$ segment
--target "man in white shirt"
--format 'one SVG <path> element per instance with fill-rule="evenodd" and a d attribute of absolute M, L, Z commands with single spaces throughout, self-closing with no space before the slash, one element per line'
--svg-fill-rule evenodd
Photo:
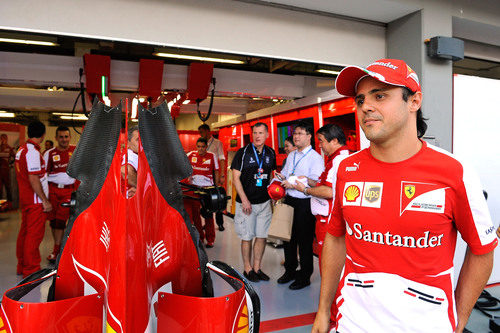
<path fill-rule="evenodd" d="M 207 124 L 203 124 L 198 127 L 199 135 L 207 140 L 207 151 L 214 154 L 218 161 L 219 169 L 219 181 L 214 185 L 224 187 L 226 179 L 225 177 L 226 163 L 225 154 L 223 148 L 222 142 L 211 135 L 210 128 Z M 216 224 L 218 225 L 219 231 L 224 231 L 225 229 L 223 225 L 223 216 L 222 212 L 215 213 L 216 219 Z"/>
<path fill-rule="evenodd" d="M 310 277 L 313 272 L 313 243 L 315 228 L 315 218 L 311 211 L 311 197 L 295 189 L 296 182 L 303 176 L 316 183 L 324 170 L 324 161 L 320 154 L 315 151 L 311 145 L 313 130 L 312 126 L 305 122 L 301 121 L 295 127 L 293 135 L 293 139 L 297 149 L 290 153 L 281 174 L 277 173 L 277 176 L 283 179 L 282 184 L 287 190 L 286 193 L 285 202 L 294 208 L 294 214 L 291 238 L 289 242 L 285 242 L 284 246 L 285 260 L 285 273 L 278 279 L 278 283 L 283 284 L 295 280 L 289 287 L 291 290 L 298 290 L 310 285 Z M 297 253 L 297 247 L 299 251 L 300 261 L 300 271 L 296 271 L 298 266 Z"/>

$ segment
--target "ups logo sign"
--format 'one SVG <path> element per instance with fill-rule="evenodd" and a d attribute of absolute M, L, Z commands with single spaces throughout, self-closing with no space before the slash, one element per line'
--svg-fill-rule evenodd
<path fill-rule="evenodd" d="M 371 186 L 365 191 L 365 195 L 364 198 L 369 202 L 373 202 L 377 201 L 380 197 L 381 187 L 379 186 Z"/>

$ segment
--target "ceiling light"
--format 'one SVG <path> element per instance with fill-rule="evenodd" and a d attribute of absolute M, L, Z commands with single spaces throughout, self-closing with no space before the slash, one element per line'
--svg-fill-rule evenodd
<path fill-rule="evenodd" d="M 240 60 L 226 59 L 220 58 L 206 57 L 196 56 L 177 54 L 158 52 L 154 53 L 154 55 L 161 57 L 191 60 L 202 61 L 217 62 L 221 63 L 238 64 L 244 64 L 245 62 Z"/>
<path fill-rule="evenodd" d="M 138 122 L 138 119 L 134 118 L 135 119 L 131 119 L 132 122 Z"/>
<path fill-rule="evenodd" d="M 15 113 L 9 112 L 8 112 L 2 111 L 4 112 L 0 112 L 0 118 L 13 118 L 15 117 Z"/>
<path fill-rule="evenodd" d="M 337 75 L 341 72 L 339 71 L 330 70 L 324 69 L 317 69 L 316 72 L 327 74 Z"/>
<path fill-rule="evenodd" d="M 35 45 L 48 46 L 58 46 L 58 44 L 53 42 L 42 41 L 30 40 L 18 39 L 4 38 L 0 38 L 0 42 L 14 43 L 25 44 Z"/>
<path fill-rule="evenodd" d="M 85 115 L 82 113 L 69 113 L 53 112 L 52 115 L 62 116 L 66 116 L 81 117 Z"/>
<path fill-rule="evenodd" d="M 61 119 L 68 120 L 80 120 L 84 121 L 88 120 L 88 118 L 84 116 L 60 116 Z"/>
<path fill-rule="evenodd" d="M 272 99 L 273 102 L 278 102 L 278 99 Z"/>

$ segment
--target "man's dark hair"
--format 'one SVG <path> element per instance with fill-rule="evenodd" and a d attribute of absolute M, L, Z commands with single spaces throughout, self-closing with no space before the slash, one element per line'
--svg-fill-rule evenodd
<path fill-rule="evenodd" d="M 284 140 L 287 141 L 291 144 L 293 145 L 291 146 L 295 146 L 295 145 L 293 141 L 293 137 L 291 136 L 289 136 Z"/>
<path fill-rule="evenodd" d="M 136 126 L 132 126 L 128 128 L 128 132 L 127 133 L 129 142 L 132 137 L 134 132 L 139 130 L 138 125 L 134 125 Z"/>
<path fill-rule="evenodd" d="M 38 121 L 34 121 L 28 124 L 28 137 L 31 138 L 40 138 L 45 134 L 46 130 L 45 126 L 42 122 Z"/>
<path fill-rule="evenodd" d="M 207 147 L 208 143 L 207 140 L 205 138 L 202 137 L 198 138 L 198 139 L 196 143 L 204 143 Z"/>
<path fill-rule="evenodd" d="M 423 117 L 423 113 L 421 109 L 421 107 L 417 112 L 417 134 L 418 138 L 419 138 L 423 137 L 427 129 L 427 125 L 425 121 L 429 119 Z M 413 92 L 409 89 L 406 87 L 402 88 L 403 92 L 403 96 L 402 97 L 405 102 L 407 102 L 409 98 L 415 94 L 415 92 Z"/>
<path fill-rule="evenodd" d="M 251 126 L 253 132 L 253 128 L 256 127 L 264 126 L 266 130 L 267 133 L 269 131 L 268 128 L 267 124 L 260 122 L 255 123 L 252 127 Z"/>
<path fill-rule="evenodd" d="M 50 144 L 53 148 L 54 142 L 52 140 L 46 140 L 45 143 L 50 143 Z"/>
<path fill-rule="evenodd" d="M 339 144 L 341 145 L 345 145 L 346 141 L 345 135 L 341 127 L 335 124 L 327 124 L 320 128 L 316 133 L 319 135 L 319 134 L 323 135 L 328 142 L 330 142 L 334 139 L 337 139 Z"/>
<path fill-rule="evenodd" d="M 203 124 L 199 126 L 198 129 L 199 130 L 203 130 L 201 129 L 205 130 L 210 131 L 210 129 L 209 125 L 205 124 Z"/>
<path fill-rule="evenodd" d="M 56 130 L 56 137 L 58 134 L 58 132 L 70 131 L 68 127 L 66 126 L 58 126 Z"/>
<path fill-rule="evenodd" d="M 304 121 L 300 121 L 295 125 L 294 130 L 298 128 L 299 128 L 303 129 L 306 133 L 312 135 L 313 133 L 313 127 L 308 123 Z"/>

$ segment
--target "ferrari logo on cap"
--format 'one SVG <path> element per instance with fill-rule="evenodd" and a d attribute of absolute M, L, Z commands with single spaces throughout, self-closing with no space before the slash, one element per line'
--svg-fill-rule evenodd
<path fill-rule="evenodd" d="M 404 188 L 404 192 L 407 198 L 410 199 L 414 196 L 415 192 L 415 186 L 413 185 L 405 185 Z"/>

